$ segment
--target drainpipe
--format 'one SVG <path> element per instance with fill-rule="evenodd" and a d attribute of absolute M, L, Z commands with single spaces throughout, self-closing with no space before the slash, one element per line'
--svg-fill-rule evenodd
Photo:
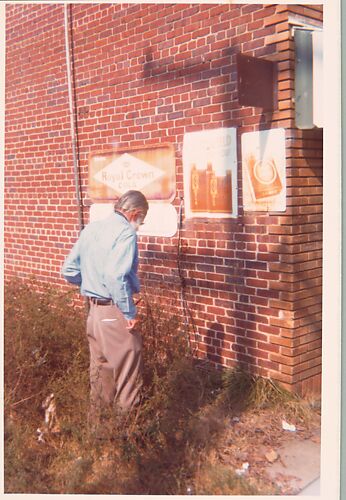
<path fill-rule="evenodd" d="M 73 97 L 71 69 L 70 53 L 69 32 L 68 4 L 64 4 L 64 19 L 65 41 L 66 64 L 67 70 L 68 92 L 70 119 L 70 123 L 72 142 L 72 146 L 74 170 L 74 178 L 76 199 L 78 208 L 78 219 L 80 232 L 84 228 L 83 215 L 81 197 L 80 191 L 79 172 L 78 154 L 77 147 L 77 137 L 76 124 L 75 109 Z"/>

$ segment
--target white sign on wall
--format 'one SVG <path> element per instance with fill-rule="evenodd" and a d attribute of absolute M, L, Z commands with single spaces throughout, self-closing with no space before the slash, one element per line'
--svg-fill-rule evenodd
<path fill-rule="evenodd" d="M 245 211 L 277 211 L 284 212 L 286 209 L 286 162 L 285 139 L 285 129 L 272 129 L 263 131 L 251 132 L 242 134 L 241 142 L 242 152 L 243 203 Z"/>
<path fill-rule="evenodd" d="M 94 179 L 108 186 L 118 193 L 122 194 L 131 189 L 142 191 L 144 187 L 163 176 L 164 172 L 163 171 L 148 163 L 125 152 L 124 154 L 115 159 L 94 175 Z"/>
<path fill-rule="evenodd" d="M 176 210 L 173 205 L 166 203 L 149 203 L 149 209 L 143 225 L 141 225 L 138 231 L 138 235 L 156 236 L 165 237 L 171 237 L 175 235 L 177 231 L 177 219 L 178 219 Z M 106 218 L 114 211 L 114 203 L 93 203 L 90 208 L 90 222 L 92 222 Z"/>
<path fill-rule="evenodd" d="M 183 149 L 184 193 L 186 218 L 202 217 L 215 218 L 237 217 L 238 210 L 237 197 L 237 155 L 236 128 L 221 128 L 188 133 L 184 135 Z"/>

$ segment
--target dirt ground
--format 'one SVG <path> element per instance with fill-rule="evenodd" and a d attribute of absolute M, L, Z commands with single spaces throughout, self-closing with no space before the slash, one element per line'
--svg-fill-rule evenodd
<path fill-rule="evenodd" d="M 305 419 L 294 418 L 286 419 L 285 414 L 277 410 L 268 409 L 266 410 L 249 411 L 230 418 L 218 448 L 212 451 L 209 458 L 210 462 L 216 465 L 222 465 L 235 470 L 237 474 L 266 494 L 275 494 L 288 495 L 297 494 L 305 485 L 307 475 L 293 455 L 294 450 L 301 452 L 308 448 L 310 455 L 313 454 L 306 467 L 311 466 L 311 458 L 318 464 L 310 473 L 319 475 L 320 420 L 320 411 L 316 410 L 309 412 L 309 418 Z M 286 422 L 291 430 L 285 430 L 282 422 Z"/>
<path fill-rule="evenodd" d="M 219 428 L 220 432 L 214 435 L 216 439 L 211 441 L 197 460 L 201 463 L 187 482 L 186 492 L 178 492 L 190 495 L 296 495 L 311 481 L 319 477 L 320 419 L 320 410 L 310 408 L 304 418 L 292 415 L 288 418 L 282 409 L 267 408 L 258 410 L 245 410 L 238 415 L 234 412 L 226 418 L 215 413 L 208 414 L 197 423 L 202 427 Z M 98 476 L 114 451 L 107 447 L 104 458 L 106 462 L 99 463 Z M 176 445 L 179 446 L 180 435 L 176 435 Z M 195 428 L 196 433 L 202 437 L 201 429 Z M 306 464 L 302 464 L 296 457 L 306 460 Z M 284 421 L 291 430 L 283 429 Z"/>

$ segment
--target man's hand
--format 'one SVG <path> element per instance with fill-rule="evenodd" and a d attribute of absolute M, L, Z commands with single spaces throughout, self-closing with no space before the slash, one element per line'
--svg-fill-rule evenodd
<path fill-rule="evenodd" d="M 138 319 L 129 319 L 131 320 L 127 320 L 127 328 L 128 330 L 132 330 L 138 322 Z"/>

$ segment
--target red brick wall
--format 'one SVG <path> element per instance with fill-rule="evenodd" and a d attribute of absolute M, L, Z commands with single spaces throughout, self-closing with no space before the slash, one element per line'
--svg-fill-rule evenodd
<path fill-rule="evenodd" d="M 197 329 L 198 354 L 219 365 L 232 366 L 240 365 L 254 372 L 280 381 L 289 388 L 302 392 L 319 390 L 321 359 L 322 134 L 319 130 L 298 131 L 294 124 L 294 44 L 288 25 L 288 15 L 305 16 L 313 23 L 323 20 L 321 6 L 158 4 L 74 4 L 72 10 L 79 146 L 83 202 L 88 205 L 87 188 L 88 153 L 95 150 L 172 142 L 176 151 L 177 196 L 173 204 L 178 208 L 183 193 L 182 146 L 185 132 L 222 127 L 237 127 L 238 140 L 243 132 L 280 127 L 286 128 L 287 182 L 287 210 L 283 213 L 243 213 L 240 141 L 238 145 L 238 219 L 183 220 L 181 235 L 181 263 L 186 300 Z M 63 5 L 16 5 L 7 6 L 5 245 L 6 276 L 33 274 L 62 285 L 59 267 L 78 234 L 77 208 L 75 201 L 64 45 Z M 140 237 L 142 282 L 150 296 L 162 295 L 182 311 L 181 284 L 177 263 L 178 235 L 172 238 Z M 278 61 L 278 111 L 263 114 L 260 108 L 240 107 L 237 98 L 236 56 L 237 52 Z M 85 205 L 84 214 L 87 222 L 89 210 Z"/>
<path fill-rule="evenodd" d="M 64 42 L 63 9 L 61 5 L 22 5 L 7 6 L 6 57 L 5 192 L 5 268 L 8 275 L 18 274 L 22 276 L 33 274 L 48 280 L 57 279 L 62 260 L 76 232 L 76 211 L 71 177 L 72 167 L 72 155 L 67 93 Z"/>

